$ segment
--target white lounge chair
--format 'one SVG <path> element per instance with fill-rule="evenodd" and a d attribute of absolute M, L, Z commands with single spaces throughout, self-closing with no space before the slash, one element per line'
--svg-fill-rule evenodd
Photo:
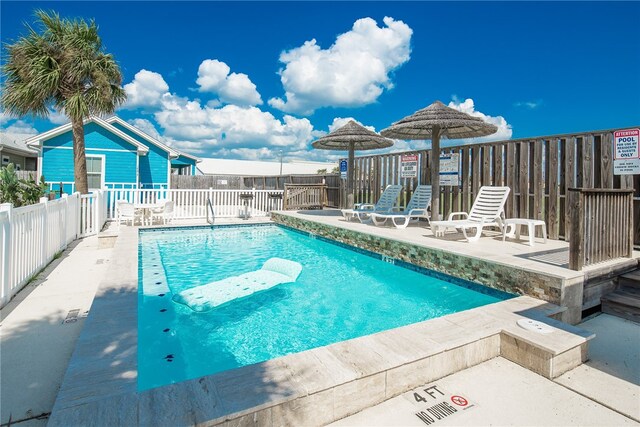
<path fill-rule="evenodd" d="M 380 213 L 389 213 L 391 212 L 402 189 L 402 185 L 389 185 L 385 190 L 376 204 L 356 204 L 354 209 L 344 209 L 341 211 L 344 218 L 348 221 L 355 217 L 359 219 L 362 222 L 369 220 L 371 213 L 375 212 Z"/>
<path fill-rule="evenodd" d="M 129 221 L 131 221 L 131 225 L 134 226 L 137 219 L 141 220 L 141 216 L 138 210 L 129 202 L 125 200 L 116 200 L 116 210 L 117 224 L 119 229 L 121 222 L 125 222 L 125 224 Z"/>
<path fill-rule="evenodd" d="M 302 265 L 294 261 L 274 257 L 266 261 L 261 269 L 192 288 L 179 292 L 172 297 L 173 301 L 187 306 L 197 312 L 205 312 L 223 304 L 269 289 L 280 284 L 295 282 L 302 271 Z"/>
<path fill-rule="evenodd" d="M 173 219 L 174 213 L 174 201 L 170 200 L 165 200 L 163 206 L 152 210 L 152 223 L 155 218 L 160 219 L 165 225 Z"/>
<path fill-rule="evenodd" d="M 428 208 L 431 202 L 432 194 L 432 189 L 431 185 L 418 185 L 414 191 L 410 201 L 404 210 L 400 211 L 395 211 L 391 213 L 371 213 L 371 219 L 376 226 L 381 226 L 390 220 L 396 228 L 406 228 L 410 222 L 415 222 L 422 218 L 429 220 Z"/>
<path fill-rule="evenodd" d="M 477 241 L 480 237 L 484 227 L 497 226 L 502 232 L 504 225 L 503 219 L 504 211 L 504 205 L 507 199 L 510 189 L 509 187 L 482 186 L 469 213 L 463 212 L 457 212 L 451 213 L 446 221 L 432 221 L 431 226 L 433 231 L 436 236 L 442 236 L 447 229 L 451 228 L 463 231 L 465 239 L 469 242 Z M 468 229 L 476 229 L 475 234 L 470 237 L 466 234 Z M 453 220 L 457 216 L 465 216 L 465 219 Z"/>

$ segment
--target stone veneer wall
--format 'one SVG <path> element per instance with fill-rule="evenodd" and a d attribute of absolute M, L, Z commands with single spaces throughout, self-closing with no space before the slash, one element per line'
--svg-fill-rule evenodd
<path fill-rule="evenodd" d="M 463 279 L 473 281 L 492 288 L 521 295 L 528 295 L 569 309 L 561 317 L 563 321 L 574 324 L 581 320 L 582 282 L 567 287 L 562 278 L 545 275 L 491 262 L 433 248 L 418 246 L 377 236 L 272 212 L 271 220 L 277 223 L 343 243 Z"/>

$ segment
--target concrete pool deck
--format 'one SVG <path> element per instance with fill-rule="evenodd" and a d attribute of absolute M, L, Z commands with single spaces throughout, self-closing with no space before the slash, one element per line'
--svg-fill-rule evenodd
<path fill-rule="evenodd" d="M 137 404 L 135 411 L 127 411 L 125 406 L 113 406 L 120 404 L 130 402 L 130 399 L 137 401 L 138 397 L 129 395 L 126 391 L 127 384 L 131 384 L 131 381 L 135 382 L 135 378 L 129 377 L 132 371 L 127 368 L 129 362 L 136 359 L 126 350 L 126 344 L 131 337 L 126 334 L 120 334 L 116 331 L 112 330 L 112 338 L 107 338 L 108 329 L 113 329 L 112 319 L 116 317 L 125 319 L 129 317 L 130 306 L 125 301 L 127 293 L 127 287 L 124 282 L 117 280 L 109 280 L 111 292 L 107 292 L 103 289 L 97 293 L 96 303 L 92 309 L 92 314 L 94 310 L 99 313 L 100 309 L 98 300 L 108 296 L 115 297 L 116 304 L 122 304 L 121 310 L 108 303 L 102 308 L 112 309 L 116 309 L 117 312 L 112 312 L 110 317 L 103 317 L 98 314 L 95 320 L 92 319 L 93 313 L 86 325 L 93 324 L 91 329 L 98 334 L 93 334 L 90 330 L 82 332 L 98 337 L 97 346 L 93 346 L 89 341 L 83 341 L 83 337 L 77 342 L 80 344 L 76 350 L 77 355 L 91 356 L 87 353 L 93 353 L 101 358 L 92 361 L 100 364 L 100 359 L 105 359 L 102 361 L 113 368 L 111 373 L 102 375 L 95 370 L 96 365 L 90 366 L 85 363 L 93 357 L 85 358 L 84 362 L 77 364 L 74 368 L 70 365 L 67 374 L 67 378 L 75 377 L 78 382 L 85 382 L 90 378 L 97 378 L 103 385 L 92 389 L 91 387 L 84 388 L 84 392 L 88 393 L 97 398 L 100 391 L 108 393 L 102 395 L 102 399 L 94 400 L 76 401 L 77 405 L 73 405 L 67 408 L 63 413 L 55 414 L 51 422 L 53 425 L 60 424 L 70 425 L 79 424 L 85 424 L 90 420 L 94 420 L 95 424 L 100 425 L 107 424 L 113 421 L 117 425 L 128 425 L 131 423 L 143 425 L 148 424 L 153 424 L 152 419 L 143 416 L 147 409 L 153 409 L 157 411 L 158 407 L 173 410 L 184 406 L 185 398 L 189 410 L 181 417 L 200 414 L 197 418 L 176 418 L 178 419 L 167 418 L 160 424 L 170 424 L 181 423 L 185 424 L 194 423 L 197 421 L 205 421 L 202 417 L 208 413 L 211 414 L 220 410 L 220 407 L 216 408 L 213 401 L 209 402 L 198 399 L 198 396 L 202 397 L 198 390 L 203 384 L 208 385 L 213 385 L 212 389 L 217 390 L 218 397 L 222 394 L 228 394 L 220 398 L 220 402 L 227 408 L 234 404 L 241 405 L 242 398 L 235 399 L 234 395 L 242 392 L 241 387 L 234 391 L 231 381 L 225 381 L 230 378 L 222 378 L 214 379 L 212 383 L 209 382 L 209 377 L 205 377 L 204 381 L 199 380 L 190 382 L 185 382 L 187 387 L 182 387 L 177 384 L 168 388 L 165 393 L 161 393 L 155 396 L 139 397 L 146 402 L 144 405 Z M 31 306 L 24 304 L 30 300 L 28 295 L 23 301 L 16 305 L 10 313 L 6 314 L 3 308 L 3 341 L 6 336 L 6 326 L 10 326 L 18 314 L 29 316 L 27 317 L 38 318 L 42 316 L 37 311 L 37 307 Z M 43 287 L 54 285 L 56 281 L 60 283 L 65 282 L 69 282 L 76 285 L 81 282 L 94 281 L 100 279 L 97 273 L 79 276 L 72 275 L 73 268 L 67 267 L 66 271 L 67 275 L 57 275 L 63 277 L 53 277 L 49 275 L 47 282 L 42 285 Z M 82 263 L 89 264 L 87 253 L 85 253 L 75 250 L 70 250 L 64 255 L 70 263 Z M 41 361 L 35 361 L 43 370 L 49 368 L 48 364 L 48 359 L 55 358 L 55 352 L 62 350 L 57 347 L 52 347 L 50 351 L 51 356 L 40 354 Z M 277 424 L 283 420 L 287 419 L 285 413 L 278 414 L 278 410 L 274 411 L 270 410 L 260 416 L 269 416 L 270 423 Z M 31 346 L 30 350 L 37 349 L 39 340 L 37 336 L 33 337 L 28 328 L 24 328 L 24 339 L 31 342 Z M 120 270 L 125 270 L 131 267 L 113 260 L 113 262 L 109 261 L 110 269 L 110 276 L 113 271 Z M 314 371 L 309 369 L 307 372 L 312 376 L 301 382 L 299 381 L 291 386 L 289 391 L 296 389 L 296 385 L 307 384 L 305 388 L 314 383 L 312 380 Z M 6 423 L 9 418 L 5 419 L 7 408 L 5 401 L 7 387 L 3 382 L 3 413 L 2 422 Z M 22 392 L 16 393 L 16 401 L 30 396 L 29 391 L 26 387 Z M 461 326 L 454 324 L 458 322 L 469 323 L 469 319 L 459 319 L 447 320 L 450 327 Z M 48 303 L 42 299 L 39 304 L 48 305 L 52 310 L 63 301 L 52 301 Z M 81 390 L 63 386 L 63 391 L 67 392 L 67 398 L 74 393 L 78 396 L 77 392 Z M 269 393 L 279 393 L 278 388 L 275 382 L 269 385 Z M 481 323 L 485 322 L 489 320 L 486 313 L 482 316 L 473 316 Z M 505 313 L 494 313 L 488 317 L 509 317 L 513 314 Z M 16 370 L 22 372 L 24 378 L 28 378 L 28 365 Z M 2 364 L 3 372 L 6 372 L 7 366 L 7 357 L 2 357 Z M 67 352 L 71 351 L 72 342 L 65 343 L 58 346 L 61 347 L 67 346 Z M 113 393 L 114 389 L 110 392 L 102 386 L 108 385 L 115 386 L 115 394 Z M 14 412 L 13 421 L 21 419 L 16 412 Z M 474 352 L 473 347 L 469 347 L 466 351 L 466 354 Z M 493 342 L 489 347 L 493 346 L 495 351 L 495 338 L 488 338 Z M 516 409 L 518 404 L 525 405 L 530 404 L 530 402 L 522 402 L 515 404 Z M 34 395 L 38 394 L 38 389 L 33 387 L 32 392 Z M 387 363 L 383 360 L 372 361 L 379 364 Z M 295 405 L 300 402 L 293 401 L 297 403 L 291 404 L 289 409 L 294 409 Z M 396 359 L 402 356 L 396 352 L 393 356 Z M 67 291 L 71 294 L 74 288 L 70 286 Z M 469 362 L 468 356 L 464 356 L 463 359 L 467 359 L 463 363 Z M 313 393 L 309 394 L 309 390 L 305 390 L 307 396 L 313 395 Z M 33 421 L 30 423 L 23 423 L 19 425 L 28 425 L 37 421 Z M 9 365 L 9 369 L 14 369 L 16 365 Z M 335 371 L 344 373 L 344 369 L 338 369 Z M 100 400 L 107 404 L 106 406 L 99 404 Z M 479 421 L 478 424 L 487 424 L 489 420 L 486 422 Z M 80 242 L 82 243 L 89 242 L 89 238 Z M 423 346 L 422 351 L 427 351 L 427 346 Z M 323 424 L 320 422 L 311 422 L 311 424 Z M 58 366 L 58 375 L 61 376 L 60 368 Z M 8 350 L 3 345 L 3 353 Z M 382 339 L 382 345 L 385 345 L 384 336 Z M 289 414 L 297 412 L 289 410 Z M 454 356 L 454 353 L 449 353 L 449 356 Z M 125 388 L 118 388 L 118 384 L 123 387 Z M 298 387 L 299 392 L 304 392 Z M 50 401 L 54 396 L 49 396 Z M 380 353 L 374 349 L 374 353 Z M 165 411 L 159 410 L 159 414 Z M 8 389 L 12 389 L 10 384 Z M 42 412 L 47 412 L 45 408 Z M 354 366 L 355 370 L 359 367 Z M 432 349 L 436 348 L 435 344 Z M 543 304 L 539 302 L 535 304 Z"/>

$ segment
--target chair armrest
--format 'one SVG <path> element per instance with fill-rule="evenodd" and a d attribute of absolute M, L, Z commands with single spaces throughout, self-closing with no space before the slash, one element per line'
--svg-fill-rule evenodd
<path fill-rule="evenodd" d="M 389 212 L 399 212 L 404 210 L 404 208 L 400 207 L 393 207 L 389 209 Z"/>
<path fill-rule="evenodd" d="M 466 212 L 454 212 L 450 213 L 447 220 L 450 221 L 452 220 L 454 216 L 462 216 L 465 218 L 463 219 L 468 219 L 468 213 Z"/>

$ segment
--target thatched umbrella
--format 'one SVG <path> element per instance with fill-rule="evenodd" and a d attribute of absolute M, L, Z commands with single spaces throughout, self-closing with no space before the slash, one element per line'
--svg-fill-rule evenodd
<path fill-rule="evenodd" d="M 311 144 L 315 149 L 342 150 L 348 150 L 348 166 L 347 189 L 347 207 L 352 209 L 353 205 L 354 159 L 354 150 L 367 150 L 385 148 L 389 147 L 393 145 L 393 141 L 383 137 L 372 131 L 365 128 L 351 119 L 347 124 L 320 138 Z"/>
<path fill-rule="evenodd" d="M 497 127 L 480 119 L 446 106 L 441 101 L 435 101 L 433 104 L 410 115 L 394 123 L 388 128 L 380 132 L 384 137 L 406 140 L 423 140 L 430 139 L 432 143 L 432 155 L 430 161 L 432 192 L 434 196 L 431 203 L 433 220 L 439 220 L 439 170 L 440 138 L 457 139 L 470 138 L 491 135 L 497 131 Z"/>

